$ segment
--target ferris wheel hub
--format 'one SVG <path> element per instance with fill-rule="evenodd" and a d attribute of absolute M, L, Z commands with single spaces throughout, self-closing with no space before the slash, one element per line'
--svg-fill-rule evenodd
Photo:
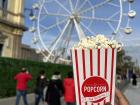
<path fill-rule="evenodd" d="M 75 19 L 77 23 L 80 23 L 80 17 L 77 13 L 73 13 L 70 17 L 70 20 L 73 21 Z"/>

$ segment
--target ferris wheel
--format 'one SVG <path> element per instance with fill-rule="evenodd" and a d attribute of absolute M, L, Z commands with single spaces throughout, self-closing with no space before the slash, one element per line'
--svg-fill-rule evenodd
<path fill-rule="evenodd" d="M 34 33 L 33 35 L 32 42 L 37 48 L 36 53 L 40 53 L 44 56 L 43 61 L 46 62 L 50 61 L 53 62 L 57 62 L 61 61 L 70 62 L 70 50 L 73 45 L 73 44 L 78 42 L 83 38 L 87 36 L 93 36 L 97 34 L 102 34 L 107 35 L 108 38 L 114 38 L 119 37 L 122 31 L 126 34 L 131 34 L 133 30 L 133 29 L 130 25 L 130 21 L 136 16 L 136 12 L 131 8 L 132 3 L 133 5 L 134 0 L 37 0 L 39 1 L 32 6 L 34 10 L 35 15 L 31 17 L 32 22 L 33 20 L 33 25 L 30 29 L 30 32 Z"/>

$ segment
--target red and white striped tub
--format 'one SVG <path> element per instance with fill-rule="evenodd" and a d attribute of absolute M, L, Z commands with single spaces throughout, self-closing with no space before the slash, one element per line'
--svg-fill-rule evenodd
<path fill-rule="evenodd" d="M 116 65 L 116 61 L 117 49 L 107 48 L 109 49 L 72 49 L 73 70 L 74 74 L 75 85 L 76 97 L 76 101 L 77 105 L 103 105 L 107 102 L 111 102 L 112 105 L 114 105 L 115 87 L 115 83 Z"/>

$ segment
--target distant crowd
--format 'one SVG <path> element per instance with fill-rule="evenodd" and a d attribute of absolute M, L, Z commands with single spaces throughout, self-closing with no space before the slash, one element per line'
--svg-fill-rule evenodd
<path fill-rule="evenodd" d="M 40 101 L 42 100 L 45 105 L 61 105 L 61 97 L 64 97 L 64 100 L 67 105 L 75 105 L 75 90 L 74 85 L 73 72 L 69 72 L 68 71 L 67 76 L 62 82 L 60 72 L 54 72 L 51 79 L 50 80 L 47 78 L 44 70 L 41 70 L 36 80 L 36 86 L 34 90 L 35 96 L 35 100 L 34 105 L 39 105 Z M 25 67 L 20 70 L 22 71 L 17 74 L 16 74 L 14 78 L 17 82 L 16 89 L 16 100 L 15 105 L 19 105 L 21 95 L 23 98 L 24 105 L 29 105 L 27 97 L 27 82 L 30 80 L 32 80 L 32 76 Z"/>
<path fill-rule="evenodd" d="M 65 100 L 66 105 L 76 105 L 75 92 L 74 81 L 73 77 L 73 73 L 72 71 L 67 73 L 67 77 L 65 77 L 63 81 L 61 78 L 61 76 L 60 72 L 54 72 L 50 80 L 47 78 L 44 70 L 41 70 L 39 73 L 37 78 L 36 79 L 36 85 L 34 91 L 35 96 L 35 100 L 33 104 L 35 105 L 39 105 L 41 99 L 44 104 L 45 105 L 60 105 L 62 104 L 61 100 L 62 98 L 64 102 Z M 19 73 L 15 75 L 14 79 L 17 81 L 16 90 L 16 100 L 15 105 L 19 105 L 20 99 L 22 95 L 23 99 L 24 105 L 29 105 L 27 97 L 27 82 L 30 80 L 32 80 L 32 76 L 28 71 L 26 68 L 22 68 L 20 73 L 19 71 Z M 115 101 L 116 105 L 130 105 L 128 100 L 127 99 L 123 94 L 123 93 L 116 88 L 115 91 Z M 132 81 L 132 85 L 136 86 L 137 84 L 137 77 L 135 73 L 133 73 L 132 77 L 131 75 Z M 121 84 L 120 83 L 120 80 L 124 80 L 121 78 L 123 77 L 118 75 L 117 78 L 117 83 Z M 112 103 L 108 102 L 104 105 L 112 105 L 110 104 Z"/>

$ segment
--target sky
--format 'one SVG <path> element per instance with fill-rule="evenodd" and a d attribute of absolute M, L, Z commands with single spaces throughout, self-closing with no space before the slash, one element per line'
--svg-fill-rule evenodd
<path fill-rule="evenodd" d="M 140 9 L 140 5 L 139 7 L 140 2 L 139 0 L 135 0 L 135 1 L 132 5 L 132 9 L 136 11 L 137 13 L 136 17 L 130 21 L 130 25 L 133 29 L 133 33 L 130 35 L 126 35 L 122 33 L 124 32 L 121 32 L 121 36 L 119 36 L 119 39 L 122 43 L 123 41 L 124 46 L 131 46 L 135 47 L 136 46 L 140 46 L 140 34 L 139 36 L 140 32 L 140 13 L 139 15 L 140 11 L 139 13 Z M 33 47 L 32 42 L 31 44 L 32 37 L 32 33 L 31 33 L 27 31 L 28 32 L 25 32 L 22 39 L 22 43 L 26 44 L 32 47 Z M 25 25 L 28 27 L 32 26 L 32 22 L 29 19 L 29 11 L 26 11 L 25 14 L 26 18 L 25 16 Z M 32 4 L 38 1 L 39 0 L 25 0 L 25 8 L 31 8 Z M 97 29 L 95 30 L 101 29 L 99 28 L 104 28 L 105 31 L 106 30 L 108 29 L 105 29 L 105 25 L 104 27 L 98 26 L 96 26 Z M 134 59 L 138 58 L 137 57 L 135 54 Z M 107 9 L 108 8 L 104 8 L 104 11 L 106 11 Z M 102 13 L 106 13 L 105 12 L 101 12 L 99 13 L 105 15 Z M 132 50 L 131 53 L 128 54 L 132 55 L 133 54 Z M 124 9 L 128 7 L 126 6 L 123 7 Z M 55 34 L 55 31 L 54 31 L 53 30 L 52 37 L 54 32 Z M 104 0 L 97 0 L 100 1 L 106 1 Z M 109 10 L 111 12 L 113 12 L 113 10 Z M 56 10 L 54 9 L 53 9 L 54 11 Z M 47 22 L 48 24 L 50 23 L 48 22 Z M 52 8 L 47 8 L 50 9 Z M 139 57 L 140 59 L 140 54 Z M 107 13 L 109 11 L 106 12 Z M 45 23 L 44 25 L 46 25 Z M 105 33 L 104 31 L 103 33 Z M 86 25 L 86 22 L 85 23 Z M 140 63 L 140 60 L 139 61 Z"/>

